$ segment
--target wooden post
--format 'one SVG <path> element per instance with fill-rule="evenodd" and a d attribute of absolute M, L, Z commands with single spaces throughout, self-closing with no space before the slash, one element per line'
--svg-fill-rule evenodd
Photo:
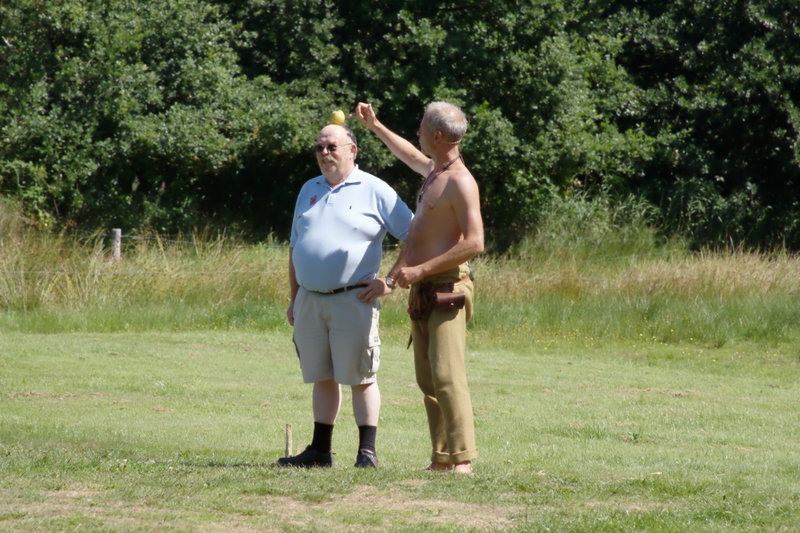
<path fill-rule="evenodd" d="M 285 457 L 289 457 L 292 452 L 292 439 L 293 441 L 292 432 L 292 424 L 286 424 L 286 438 Z"/>
<path fill-rule="evenodd" d="M 116 262 L 121 258 L 121 242 L 122 234 L 121 229 L 117 228 L 113 228 L 111 232 L 112 236 L 112 260 Z"/>

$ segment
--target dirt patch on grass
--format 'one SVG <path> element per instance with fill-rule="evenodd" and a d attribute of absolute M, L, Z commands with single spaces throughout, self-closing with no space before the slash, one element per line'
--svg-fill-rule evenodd
<path fill-rule="evenodd" d="M 121 530 L 234 532 L 267 531 L 272 528 L 258 527 L 256 523 L 247 523 L 248 517 L 234 514 L 219 514 L 215 517 L 202 510 L 183 510 L 165 506 L 158 502 L 133 502 L 107 499 L 105 491 L 87 489 L 46 490 L 32 495 L 22 496 L 0 491 L 0 501 L 5 502 L 0 512 L 0 531 L 13 531 L 80 530 L 84 528 L 90 530 Z"/>
<path fill-rule="evenodd" d="M 280 508 L 279 515 L 286 525 L 297 528 L 307 528 L 311 524 L 316 529 L 338 530 L 348 524 L 348 518 L 357 515 L 361 518 L 357 529 L 365 531 L 406 530 L 430 527 L 435 528 L 444 526 L 473 531 L 502 531 L 519 526 L 514 517 L 524 514 L 524 508 L 519 506 L 479 504 L 440 499 L 415 498 L 399 490 L 377 490 L 368 486 L 362 486 L 352 493 L 334 497 L 325 502 L 314 504 L 284 496 L 266 496 L 261 504 L 268 508 Z"/>
<path fill-rule="evenodd" d="M 393 490 L 377 490 L 369 486 L 361 486 L 351 493 L 333 496 L 320 502 L 310 502 L 288 496 L 243 495 L 234 509 L 181 509 L 157 500 L 138 502 L 109 499 L 107 491 L 82 488 L 44 491 L 23 495 L 0 491 L 0 499 L 4 504 L 0 517 L 0 529 L 31 531 L 69 525 L 106 529 L 185 530 L 219 532 L 342 530 L 376 531 L 447 527 L 475 531 L 501 531 L 519 526 L 514 517 L 524 514 L 524 508 L 515 506 L 480 504 L 425 498 L 416 498 L 404 492 L 407 486 Z"/>

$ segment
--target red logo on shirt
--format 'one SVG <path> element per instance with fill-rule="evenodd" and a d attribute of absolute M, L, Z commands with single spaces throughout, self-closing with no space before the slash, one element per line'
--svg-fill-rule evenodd
<path fill-rule="evenodd" d="M 315 204 L 317 200 L 317 196 L 315 194 L 310 200 L 310 204 L 308 205 L 313 205 Z"/>

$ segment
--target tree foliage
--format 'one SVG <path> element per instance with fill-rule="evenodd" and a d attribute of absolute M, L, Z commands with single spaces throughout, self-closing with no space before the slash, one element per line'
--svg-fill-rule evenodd
<path fill-rule="evenodd" d="M 646 180 L 639 184 L 619 183 L 614 188 L 636 191 L 661 207 L 666 221 L 700 241 L 714 243 L 727 240 L 756 246 L 786 243 L 796 250 L 800 245 L 800 63 L 800 6 L 792 1 L 756 2 L 752 1 L 708 2 L 676 2 L 657 7 L 647 2 L 632 2 L 609 11 L 605 24 L 629 36 L 616 61 L 630 73 L 631 80 L 644 92 L 636 119 L 646 125 L 649 134 L 667 139 L 647 165 Z"/>
<path fill-rule="evenodd" d="M 426 102 L 445 98 L 462 106 L 472 121 L 461 151 L 480 184 L 489 240 L 503 248 L 534 226 L 539 212 L 553 197 L 574 192 L 607 199 L 637 197 L 653 205 L 653 220 L 668 233 L 680 232 L 699 244 L 800 245 L 800 9 L 791 0 L 713 2 L 680 0 L 666 4 L 639 1 L 503 0 L 336 2 L 332 0 L 8 0 L 0 4 L 0 194 L 16 198 L 41 222 L 80 227 L 150 226 L 170 232 L 205 225 L 232 225 L 253 235 L 285 234 L 298 185 L 319 171 L 308 149 L 333 108 L 351 109 L 358 100 L 374 103 L 382 120 L 403 136 L 413 139 Z M 419 181 L 370 134 L 354 124 L 360 143 L 359 165 L 388 179 L 410 203 Z"/>

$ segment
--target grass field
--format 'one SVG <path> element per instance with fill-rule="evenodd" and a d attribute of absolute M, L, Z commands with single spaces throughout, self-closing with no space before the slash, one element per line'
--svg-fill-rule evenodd
<path fill-rule="evenodd" d="M 323 471 L 278 470 L 272 463 L 284 454 L 286 424 L 292 424 L 294 447 L 304 447 L 311 439 L 310 388 L 302 383 L 286 319 L 286 247 L 280 244 L 244 245 L 219 237 L 166 241 L 155 235 L 128 243 L 122 262 L 111 262 L 102 241 L 32 233 L 0 215 L 0 531 L 799 531 L 800 515 L 800 258 L 785 253 L 689 252 L 674 243 L 654 244 L 651 233 L 593 224 L 546 224 L 537 239 L 505 255 L 477 258 L 477 313 L 468 333 L 468 364 L 480 454 L 473 477 L 426 473 L 430 449 L 421 397 L 414 381 L 403 293 L 384 299 L 380 381 L 383 399 L 378 442 L 379 470 L 354 470 L 357 436 L 347 390 L 334 437 L 336 468 Z"/>
<path fill-rule="evenodd" d="M 708 531 L 795 530 L 800 522 L 800 386 L 796 356 L 784 347 L 765 348 L 743 344 L 711 349 L 646 341 L 633 345 L 574 338 L 536 337 L 528 348 L 508 347 L 491 335 L 471 333 L 469 365 L 480 450 L 474 477 L 425 474 L 428 455 L 426 423 L 401 327 L 385 332 L 381 381 L 384 403 L 379 434 L 380 469 L 369 473 L 352 468 L 357 442 L 347 394 L 334 438 L 337 466 L 329 471 L 285 471 L 271 465 L 285 450 L 285 424 L 292 423 L 295 446 L 307 444 L 311 433 L 309 389 L 300 383 L 288 331 L 255 332 L 15 333 L 0 336 L 0 531 L 110 530 L 291 531 L 369 530 L 429 531 L 548 530 L 599 531 L 617 530 Z"/>

